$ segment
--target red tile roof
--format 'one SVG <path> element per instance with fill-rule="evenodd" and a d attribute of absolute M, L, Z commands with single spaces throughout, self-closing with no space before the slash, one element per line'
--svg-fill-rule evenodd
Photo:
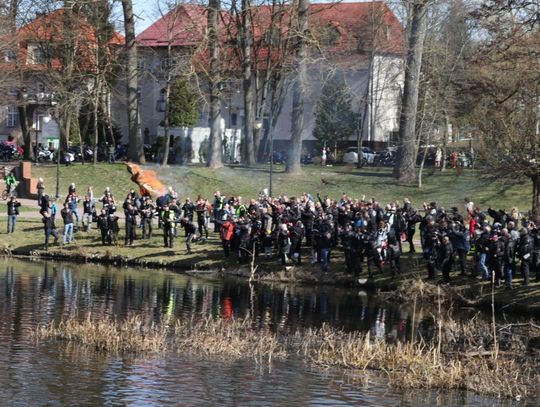
<path fill-rule="evenodd" d="M 404 35 L 402 26 L 397 18 L 383 0 L 374 2 L 336 3 L 318 3 L 310 5 L 310 30 L 316 38 L 328 27 L 334 27 L 340 34 L 339 40 L 333 48 L 333 52 L 368 52 L 373 43 L 377 52 L 383 53 L 402 54 L 404 47 Z M 168 41 L 167 34 L 171 28 L 173 33 L 172 46 L 190 46 L 200 44 L 203 39 L 207 24 L 206 7 L 198 5 L 188 5 L 184 4 L 165 15 L 136 37 L 139 46 L 148 47 L 154 47 L 167 46 Z M 254 35 L 256 39 L 262 36 L 268 29 L 272 12 L 270 6 L 254 6 L 253 19 L 255 30 Z M 229 17 L 226 12 L 222 12 L 222 25 L 228 21 Z M 285 16 L 283 23 L 286 27 L 288 20 Z M 376 31 L 376 35 L 372 35 L 372 31 Z"/>
<path fill-rule="evenodd" d="M 58 9 L 48 14 L 38 15 L 32 22 L 20 28 L 17 33 L 16 41 L 18 45 L 18 50 L 17 57 L 25 69 L 37 71 L 48 68 L 43 64 L 27 64 L 28 44 L 47 44 L 51 49 L 53 53 L 51 64 L 53 68 L 59 69 L 61 66 L 60 57 L 57 51 L 57 46 L 63 41 L 64 33 L 64 9 Z M 74 31 L 75 41 L 77 48 L 77 53 L 80 57 L 78 63 L 80 70 L 91 69 L 93 66 L 94 50 L 96 42 L 95 29 L 84 17 L 76 17 L 74 24 Z M 125 41 L 123 36 L 117 32 L 114 32 L 109 44 L 113 46 L 123 45 Z M 6 69 L 9 63 L 5 63 Z"/>
<path fill-rule="evenodd" d="M 137 42 L 139 46 L 154 47 L 167 46 L 169 40 L 168 36 L 171 35 L 170 39 L 173 46 L 187 46 L 198 45 L 204 39 L 205 31 L 207 24 L 206 7 L 198 5 L 183 4 L 172 10 L 159 19 L 137 36 Z"/>

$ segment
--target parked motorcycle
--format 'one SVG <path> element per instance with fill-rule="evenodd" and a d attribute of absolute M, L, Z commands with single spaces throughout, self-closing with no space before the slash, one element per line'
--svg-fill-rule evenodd
<path fill-rule="evenodd" d="M 41 147 L 38 148 L 37 153 L 37 161 L 40 162 L 48 161 L 49 162 L 53 161 L 54 155 L 50 150 L 41 146 Z"/>

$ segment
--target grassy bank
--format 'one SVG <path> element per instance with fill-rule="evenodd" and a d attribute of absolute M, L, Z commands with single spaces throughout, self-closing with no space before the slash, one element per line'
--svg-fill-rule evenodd
<path fill-rule="evenodd" d="M 510 185 L 500 182 L 486 182 L 478 171 L 468 170 L 426 171 L 424 189 L 396 185 L 388 168 L 366 168 L 324 167 L 309 165 L 304 167 L 302 174 L 295 176 L 284 174 L 282 166 L 278 166 L 274 175 L 274 192 L 295 195 L 304 192 L 327 194 L 338 198 L 344 191 L 354 197 L 373 196 L 382 202 L 409 197 L 415 204 L 435 200 L 446 206 L 462 206 L 464 196 L 469 196 L 481 206 L 505 207 L 518 206 L 522 211 L 528 207 L 530 189 L 527 183 L 514 182 Z M 43 251 L 43 231 L 40 219 L 30 219 L 21 211 L 16 234 L 1 237 L 0 251 L 11 253 L 70 260 L 99 262 L 148 267 L 164 267 L 181 271 L 198 270 L 220 270 L 249 277 L 249 265 L 240 265 L 234 260 L 224 261 L 220 244 L 214 234 L 206 244 L 193 244 L 193 254 L 187 255 L 181 231 L 173 249 L 164 248 L 160 230 L 151 241 L 137 241 L 134 247 L 114 246 L 101 246 L 98 230 L 90 233 L 76 233 L 74 245 L 51 247 L 48 252 Z M 249 169 L 236 166 L 226 167 L 216 172 L 200 166 L 172 166 L 166 167 L 148 166 L 157 170 L 161 181 L 178 189 L 182 198 L 199 194 L 209 197 L 218 189 L 229 195 L 240 195 L 246 198 L 257 196 L 262 189 L 268 185 L 268 167 L 262 167 Z M 344 273 L 343 257 L 339 253 L 332 257 L 331 273 L 323 274 L 318 266 L 308 265 L 285 269 L 278 264 L 277 259 L 268 260 L 257 258 L 257 279 L 264 281 L 298 282 L 306 284 L 333 284 L 358 286 L 357 279 Z M 120 200 L 133 184 L 124 164 L 110 164 L 61 166 L 60 189 L 64 194 L 70 182 L 75 182 L 81 192 L 90 184 L 98 196 L 108 185 Z M 495 298 L 498 308 L 540 313 L 540 283 L 534 283 L 527 287 L 520 287 L 519 273 L 515 290 L 508 292 L 501 288 L 496 290 Z M 491 284 L 466 277 L 455 276 L 452 283 L 453 291 L 451 297 L 462 305 L 489 306 L 491 302 Z M 419 256 L 404 255 L 403 276 L 393 280 L 387 272 L 367 281 L 368 286 L 386 290 L 398 288 L 401 282 L 422 279 L 426 276 L 424 262 Z M 39 165 L 33 168 L 33 175 L 43 177 L 49 194 L 55 187 L 56 166 Z M 412 296 L 408 290 L 402 297 Z"/>
<path fill-rule="evenodd" d="M 500 349 L 498 339 L 489 333 L 498 332 L 509 327 L 494 327 L 493 331 L 489 324 L 476 322 L 459 325 L 446 320 L 443 325 L 454 327 L 452 340 L 440 330 L 436 338 L 429 342 L 422 341 L 391 344 L 370 338 L 369 334 L 349 333 L 326 327 L 320 329 L 301 331 L 292 336 L 284 336 L 268 330 L 254 328 L 249 318 L 242 320 L 205 319 L 200 321 L 172 320 L 156 325 L 138 316 L 132 316 L 123 321 L 116 321 L 109 318 L 79 321 L 74 319 L 66 320 L 57 325 L 51 324 L 40 326 L 32 333 L 36 341 L 54 340 L 83 346 L 96 351 L 117 355 L 150 352 L 163 354 L 170 351 L 214 355 L 235 359 L 253 358 L 260 363 L 271 363 L 272 359 L 284 359 L 296 354 L 309 362 L 321 366 L 335 366 L 362 370 L 375 369 L 386 375 L 391 386 L 405 389 L 416 388 L 469 390 L 481 394 L 518 398 L 534 398 L 539 372 L 536 358 L 526 355 L 530 344 L 520 332 L 511 332 L 504 350 Z M 531 324 L 528 328 L 540 334 L 540 327 Z"/>
<path fill-rule="evenodd" d="M 367 198 L 374 197 L 382 203 L 407 197 L 418 206 L 423 202 L 436 201 L 446 207 L 457 206 L 462 209 L 464 196 L 471 197 L 474 202 L 484 207 L 509 208 L 515 206 L 524 211 L 529 210 L 531 198 L 531 187 L 526 179 L 509 182 L 486 180 L 479 171 L 450 169 L 444 172 L 427 169 L 424 175 L 424 185 L 422 189 L 408 186 L 397 185 L 391 175 L 391 169 L 370 167 L 359 169 L 339 166 L 333 167 L 323 167 L 312 165 L 303 166 L 303 174 L 292 176 L 284 173 L 284 167 L 277 164 L 273 178 L 274 194 L 286 193 L 290 196 L 306 193 L 326 195 L 337 198 L 344 192 L 355 198 L 360 198 L 363 194 Z M 269 183 L 269 168 L 265 166 L 250 168 L 235 166 L 229 166 L 217 171 L 200 166 L 176 166 L 162 167 L 150 164 L 147 168 L 156 170 L 160 179 L 164 184 L 174 186 L 179 192 L 182 198 L 189 196 L 193 198 L 200 194 L 206 197 L 212 197 L 215 190 L 219 190 L 228 195 L 239 195 L 245 198 L 257 197 L 263 188 L 267 188 Z M 60 194 L 65 196 L 69 183 L 75 182 L 81 192 L 91 185 L 97 195 L 102 193 L 105 187 L 109 186 L 117 198 L 122 199 L 133 184 L 124 164 L 105 164 L 101 163 L 95 166 L 76 164 L 68 167 L 62 166 L 60 172 Z M 33 177 L 44 177 L 47 192 L 54 195 L 56 182 L 56 166 L 39 165 L 32 168 Z"/>

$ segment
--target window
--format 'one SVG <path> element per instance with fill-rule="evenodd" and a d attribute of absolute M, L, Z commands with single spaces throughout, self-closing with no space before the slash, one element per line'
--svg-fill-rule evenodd
<path fill-rule="evenodd" d="M 238 117 L 237 113 L 232 113 L 231 116 L 231 127 L 237 127 Z"/>
<path fill-rule="evenodd" d="M 166 101 L 164 100 L 158 100 L 156 103 L 156 111 L 159 112 L 165 112 L 166 108 Z"/>
<path fill-rule="evenodd" d="M 170 60 L 167 58 L 162 58 L 160 61 L 160 68 L 162 71 L 166 71 L 170 69 L 171 63 L 170 65 Z"/>
<path fill-rule="evenodd" d="M 146 66 L 146 62 L 144 58 L 138 58 L 137 63 L 137 67 L 138 71 L 144 71 Z"/>
<path fill-rule="evenodd" d="M 164 88 L 163 87 L 160 91 L 160 97 L 156 104 L 156 111 L 159 112 L 165 112 L 166 110 L 166 89 Z"/>
<path fill-rule="evenodd" d="M 392 38 L 392 26 L 388 25 L 385 26 L 386 41 L 390 41 Z"/>
<path fill-rule="evenodd" d="M 4 55 L 4 58 L 5 62 L 15 62 L 16 58 L 16 52 L 13 50 L 7 50 Z"/>
<path fill-rule="evenodd" d="M 44 64 L 45 62 L 45 56 L 43 51 L 40 47 L 36 47 L 31 50 L 31 63 L 34 64 Z"/>
<path fill-rule="evenodd" d="M 16 106 L 10 105 L 12 106 L 8 106 L 7 114 L 6 119 L 6 127 L 16 127 L 17 123 L 18 112 Z"/>

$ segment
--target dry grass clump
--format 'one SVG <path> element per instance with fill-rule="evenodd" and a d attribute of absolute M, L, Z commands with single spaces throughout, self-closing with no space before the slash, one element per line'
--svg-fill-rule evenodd
<path fill-rule="evenodd" d="M 283 359 L 287 356 L 286 341 L 278 339 L 276 333 L 265 331 L 257 331 L 252 328 L 251 321 L 247 319 L 235 320 L 228 320 L 207 318 L 194 324 L 180 320 L 174 326 L 173 337 L 174 349 L 179 350 L 189 349 L 197 353 L 207 355 L 220 355 L 232 358 L 255 358 L 260 361 L 266 360 L 270 363 L 273 358 Z"/>
<path fill-rule="evenodd" d="M 326 325 L 319 329 L 308 329 L 290 336 L 279 336 L 271 331 L 254 329 L 250 318 L 226 320 L 209 318 L 195 322 L 188 320 L 174 320 L 158 325 L 147 323 L 140 316 L 131 316 L 123 321 L 116 321 L 110 318 L 94 321 L 89 318 L 82 321 L 69 320 L 56 325 L 39 326 L 34 333 L 36 339 L 53 339 L 86 346 L 90 349 L 112 353 L 190 351 L 198 354 L 219 356 L 234 359 L 253 358 L 260 363 L 270 363 L 275 358 L 282 359 L 294 353 L 319 366 L 337 366 L 362 370 L 374 369 L 385 373 L 391 386 L 402 389 L 409 388 L 462 389 L 484 394 L 517 398 L 533 397 L 539 376 L 538 363 L 532 358 L 527 357 L 524 346 L 512 345 L 507 352 L 500 349 L 497 342 L 490 338 L 490 331 L 487 324 L 476 323 L 476 332 L 481 331 L 481 340 L 464 340 L 475 332 L 475 323 L 459 324 L 451 321 L 447 323 L 452 334 L 445 334 L 440 330 L 437 338 L 428 343 L 422 341 L 391 344 L 381 340 L 372 340 L 368 334 L 355 332 L 349 333 L 331 328 Z"/>
<path fill-rule="evenodd" d="M 231 358 L 241 358 L 252 357 L 261 361 L 287 357 L 287 352 L 284 343 L 280 342 L 275 334 L 270 332 L 261 333 L 253 330 L 250 323 L 247 319 L 226 321 L 209 318 L 196 323 L 180 320 L 170 324 L 148 324 L 139 316 L 130 316 L 123 321 L 119 321 L 109 318 L 98 320 L 93 320 L 89 317 L 82 321 L 74 319 L 63 321 L 57 325 L 51 324 L 37 327 L 33 334 L 35 340 L 56 340 L 79 344 L 96 350 L 114 354 L 125 353 L 180 351 L 189 350 L 193 352 L 208 355 L 218 355 Z"/>
<path fill-rule="evenodd" d="M 444 353 L 434 344 L 427 344 L 423 342 L 389 344 L 383 341 L 371 341 L 368 335 L 356 333 L 345 333 L 324 327 L 319 330 L 311 330 L 303 334 L 297 334 L 296 341 L 303 341 L 298 349 L 300 354 L 317 364 L 325 366 L 339 366 L 358 369 L 375 369 L 385 372 L 389 379 L 389 383 L 394 387 L 403 389 L 416 388 L 457 389 L 474 391 L 481 394 L 518 398 L 534 396 L 536 382 L 539 378 L 539 372 L 534 369 L 534 362 L 525 358 L 518 360 L 512 355 L 475 351 L 459 353 L 454 352 Z"/>
<path fill-rule="evenodd" d="M 479 300 L 467 298 L 453 287 L 449 285 L 439 285 L 424 281 L 420 278 L 405 280 L 397 289 L 387 294 L 387 299 L 395 300 L 404 303 L 409 303 L 415 301 L 420 304 L 440 304 L 444 305 L 451 304 L 470 306 L 478 305 Z"/>
<path fill-rule="evenodd" d="M 76 343 L 89 347 L 96 350 L 115 354 L 122 353 L 159 352 L 166 347 L 167 329 L 161 325 L 146 325 L 140 316 L 131 316 L 120 322 L 109 318 L 94 320 L 89 317 L 82 321 L 71 319 L 61 322 L 57 325 L 51 324 L 37 327 L 33 334 L 35 340 L 57 340 Z"/>

